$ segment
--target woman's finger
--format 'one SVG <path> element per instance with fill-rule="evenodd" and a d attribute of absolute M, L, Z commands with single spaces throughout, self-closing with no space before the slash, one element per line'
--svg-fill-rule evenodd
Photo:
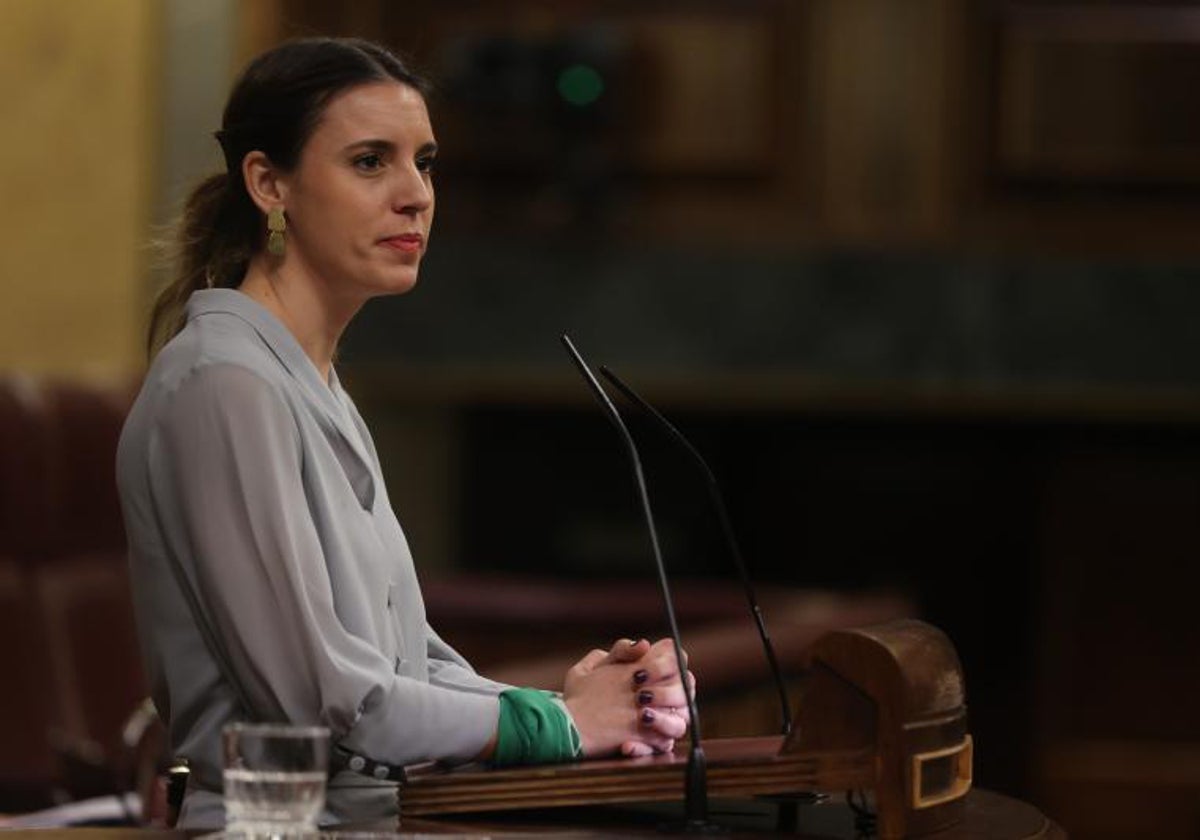
<path fill-rule="evenodd" d="M 668 738 L 649 732 L 644 732 L 639 737 L 641 742 L 645 744 L 651 748 L 653 754 L 659 754 L 668 753 L 674 750 L 675 744 L 675 739 Z"/>
<path fill-rule="evenodd" d="M 650 643 L 644 639 L 635 640 L 627 639 L 619 639 L 613 645 L 606 655 L 602 664 L 624 664 L 637 661 L 643 658 L 650 649 Z"/>
<path fill-rule="evenodd" d="M 563 683 L 564 696 L 574 695 L 602 661 L 603 663 L 609 652 L 598 649 L 594 649 L 584 656 L 570 668 L 564 676 Z"/>
<path fill-rule="evenodd" d="M 677 715 L 649 708 L 643 708 L 639 714 L 639 722 L 646 739 L 652 739 L 655 734 L 672 740 L 682 737 L 687 731 L 687 722 Z"/>
<path fill-rule="evenodd" d="M 688 698 L 681 684 L 677 682 L 672 682 L 637 690 L 635 697 L 635 701 L 638 706 L 669 707 L 686 707 L 688 703 Z"/>
<path fill-rule="evenodd" d="M 593 649 L 578 661 L 569 669 L 568 676 L 580 676 L 588 674 L 596 668 L 607 657 L 608 652 L 598 649 Z"/>
<path fill-rule="evenodd" d="M 658 710 L 675 716 L 681 719 L 686 725 L 690 726 L 690 713 L 687 705 L 682 706 L 664 707 Z"/>
<path fill-rule="evenodd" d="M 640 664 L 639 672 L 645 672 L 645 677 L 640 684 L 652 684 L 678 678 L 679 670 L 674 646 L 668 639 L 653 644 Z M 685 651 L 683 659 L 686 665 L 687 659 Z"/>
<path fill-rule="evenodd" d="M 678 678 L 676 668 L 670 668 L 668 662 L 668 674 L 656 667 L 654 663 L 646 662 L 644 667 L 640 667 L 633 674 L 631 684 L 635 693 L 644 690 L 658 690 L 674 687 L 682 692 L 682 683 Z M 694 693 L 696 689 L 696 680 L 694 674 L 689 671 L 687 675 L 687 682 L 690 691 Z"/>
<path fill-rule="evenodd" d="M 629 758 L 650 756 L 655 753 L 654 748 L 642 741 L 626 741 L 621 746 L 620 751 L 622 755 Z"/>

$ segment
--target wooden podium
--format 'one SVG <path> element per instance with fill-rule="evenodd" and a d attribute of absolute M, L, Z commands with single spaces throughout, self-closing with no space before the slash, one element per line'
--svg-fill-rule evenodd
<path fill-rule="evenodd" d="M 920 837 L 953 827 L 963 820 L 965 799 L 972 783 L 972 741 L 966 726 L 965 694 L 960 662 L 949 639 L 935 627 L 912 619 L 829 633 L 813 645 L 812 671 L 799 706 L 796 729 L 788 736 L 705 740 L 709 796 L 732 797 L 809 792 L 872 791 L 876 805 L 877 833 L 882 838 Z M 408 769 L 399 787 L 400 817 L 682 799 L 687 755 L 683 746 L 672 755 L 497 770 L 472 766 L 448 769 L 432 764 Z"/>

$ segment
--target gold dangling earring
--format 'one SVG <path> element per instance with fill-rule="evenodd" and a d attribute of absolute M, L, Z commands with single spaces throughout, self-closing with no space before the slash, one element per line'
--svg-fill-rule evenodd
<path fill-rule="evenodd" d="M 286 242 L 285 238 L 286 228 L 286 222 L 283 207 L 272 207 L 267 214 L 267 225 L 268 231 L 267 250 L 272 256 L 280 257 L 284 255 Z"/>

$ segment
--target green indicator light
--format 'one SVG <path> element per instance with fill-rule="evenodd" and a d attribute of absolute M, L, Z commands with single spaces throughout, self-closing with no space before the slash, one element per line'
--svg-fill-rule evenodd
<path fill-rule="evenodd" d="M 557 88 L 561 96 L 570 104 L 581 107 L 594 103 L 601 95 L 604 89 L 603 79 L 595 69 L 589 66 L 581 64 L 577 64 L 564 69 L 558 77 Z"/>

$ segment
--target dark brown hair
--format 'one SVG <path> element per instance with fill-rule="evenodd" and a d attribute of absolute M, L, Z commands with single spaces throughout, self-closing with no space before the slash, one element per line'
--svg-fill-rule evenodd
<path fill-rule="evenodd" d="M 294 169 L 329 100 L 348 89 L 370 82 L 396 80 L 426 95 L 427 83 L 408 69 L 399 58 L 378 44 L 355 38 L 311 38 L 289 41 L 255 58 L 235 84 L 224 111 L 221 129 L 215 133 L 225 157 L 226 171 L 207 177 L 189 194 L 177 227 L 174 277 L 155 299 L 146 344 L 151 357 L 183 327 L 185 303 L 193 291 L 209 287 L 235 287 L 240 284 L 252 256 L 263 247 L 264 218 L 247 192 L 241 170 L 243 158 L 252 151 L 262 151 L 273 164 L 286 172 Z"/>

